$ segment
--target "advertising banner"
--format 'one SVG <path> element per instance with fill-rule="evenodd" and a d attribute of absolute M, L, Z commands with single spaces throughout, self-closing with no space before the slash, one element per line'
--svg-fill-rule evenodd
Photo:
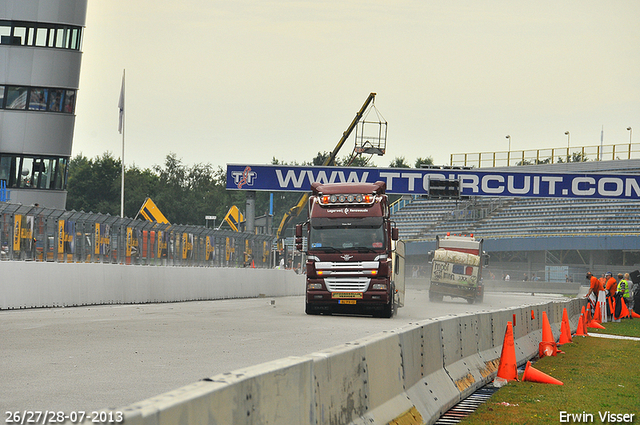
<path fill-rule="evenodd" d="M 14 228 L 13 247 L 13 251 L 16 252 L 20 251 L 21 234 L 22 226 L 22 215 L 15 215 L 14 218 Z"/>
<path fill-rule="evenodd" d="M 206 261 L 211 261 L 215 260 L 215 247 L 213 243 L 213 237 L 208 235 L 206 236 L 205 249 Z"/>
<path fill-rule="evenodd" d="M 607 199 L 640 199 L 640 176 L 636 174 L 578 173 L 538 173 L 526 171 L 526 166 L 518 167 L 513 171 L 485 171 L 478 169 L 426 169 L 394 168 L 334 167 L 262 165 L 249 165 L 227 164 L 227 190 L 286 191 L 308 192 L 312 183 L 368 182 L 385 181 L 388 194 L 428 195 L 429 180 L 459 180 L 462 196 L 486 196 Z"/>
<path fill-rule="evenodd" d="M 65 228 L 65 220 L 58 220 L 58 224 L 57 253 L 61 255 L 64 253 L 65 241 L 66 241 Z M 63 257 L 59 257 L 60 260 Z"/>
<path fill-rule="evenodd" d="M 126 247 L 125 254 L 128 258 L 132 255 L 133 241 L 133 230 L 131 227 L 127 227 L 126 232 Z"/>

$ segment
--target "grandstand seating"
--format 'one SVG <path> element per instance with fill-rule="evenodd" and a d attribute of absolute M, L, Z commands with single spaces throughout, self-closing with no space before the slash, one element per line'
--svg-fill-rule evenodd
<path fill-rule="evenodd" d="M 586 235 L 640 235 L 640 202 L 635 201 L 570 199 L 514 198 L 473 198 L 466 200 L 431 200 L 414 197 L 413 201 L 408 203 L 391 216 L 399 229 L 401 238 L 407 240 L 433 240 L 436 236 L 449 232 L 459 234 L 473 234 L 484 238 Z"/>

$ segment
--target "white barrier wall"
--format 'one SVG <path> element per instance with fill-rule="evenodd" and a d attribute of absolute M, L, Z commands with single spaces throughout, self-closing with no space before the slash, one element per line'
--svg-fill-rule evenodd
<path fill-rule="evenodd" d="M 427 320 L 392 331 L 379 334 L 302 357 L 292 357 L 216 376 L 118 410 L 124 412 L 127 424 L 155 425 L 184 424 L 227 424 L 242 425 L 259 424 L 290 425 L 343 424 L 364 425 L 396 423 L 409 424 L 433 423 L 453 405 L 493 379 L 496 373 L 507 323 L 516 317 L 514 332 L 517 362 L 521 364 L 536 356 L 541 338 L 542 312 L 546 312 L 557 340 L 564 307 L 567 311 L 574 330 L 585 299 L 563 301 L 472 315 L 448 316 L 444 318 Z"/>
<path fill-rule="evenodd" d="M 290 270 L 192 267 L 160 267 L 108 264 L 27 262 L 0 261 L 0 309 L 8 309 L 130 303 L 171 302 L 235 298 L 257 297 L 261 294 L 268 296 L 304 295 L 304 275 L 299 275 Z"/>

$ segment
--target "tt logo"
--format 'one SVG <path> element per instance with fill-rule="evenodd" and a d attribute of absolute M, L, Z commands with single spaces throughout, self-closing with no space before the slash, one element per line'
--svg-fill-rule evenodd
<path fill-rule="evenodd" d="M 349 260 L 354 257 L 353 256 L 348 254 L 345 254 L 341 256 L 345 261 L 349 261 Z"/>
<path fill-rule="evenodd" d="M 251 167 L 247 166 L 242 172 L 236 171 L 232 172 L 231 174 L 238 189 L 241 189 L 243 185 L 253 186 L 254 181 L 257 177 L 257 173 L 251 170 Z"/>

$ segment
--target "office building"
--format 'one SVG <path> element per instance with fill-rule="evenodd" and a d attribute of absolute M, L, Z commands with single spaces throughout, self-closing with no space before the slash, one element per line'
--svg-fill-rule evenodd
<path fill-rule="evenodd" d="M 38 204 L 43 207 L 64 208 L 66 200 L 66 187 L 69 161 L 71 156 L 75 117 L 75 105 L 78 91 L 82 51 L 82 41 L 88 0 L 0 0 L 0 182 L 10 193 L 9 202 L 27 205 Z"/>

